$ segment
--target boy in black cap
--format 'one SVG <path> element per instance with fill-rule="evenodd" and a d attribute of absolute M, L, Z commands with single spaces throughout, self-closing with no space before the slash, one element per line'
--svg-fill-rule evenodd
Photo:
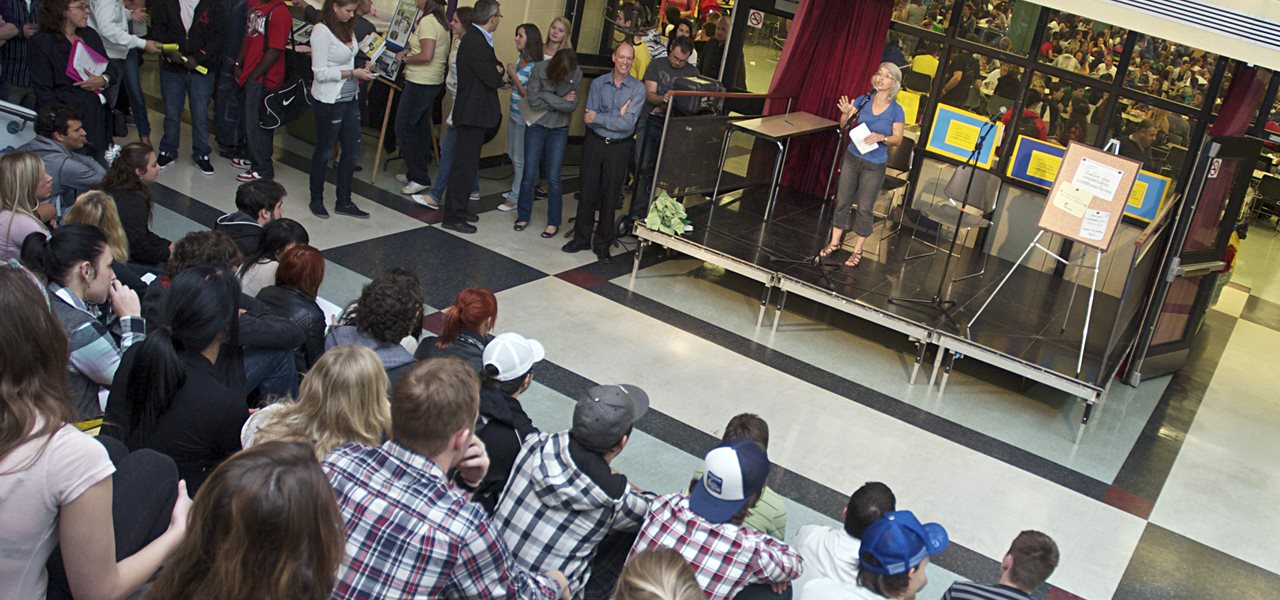
<path fill-rule="evenodd" d="M 632 488 L 624 475 L 613 472 L 610 464 L 627 445 L 635 422 L 648 410 L 649 400 L 640 388 L 630 385 L 593 386 L 575 407 L 571 431 L 541 434 L 529 439 L 522 450 L 492 520 L 519 565 L 553 565 L 567 575 L 571 597 L 580 598 L 592 571 L 592 561 L 602 540 L 611 533 L 637 530 L 649 505 L 649 498 Z"/>

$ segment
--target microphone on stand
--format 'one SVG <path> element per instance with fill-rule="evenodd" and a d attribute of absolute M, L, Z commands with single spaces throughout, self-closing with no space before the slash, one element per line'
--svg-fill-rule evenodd
<path fill-rule="evenodd" d="M 846 121 L 843 125 L 843 128 L 847 129 L 851 127 L 853 122 L 858 116 L 860 113 L 861 107 L 865 107 L 866 103 L 870 102 L 875 91 L 873 87 L 863 98 L 861 104 L 855 102 L 854 105 L 855 110 L 851 116 Z"/>
<path fill-rule="evenodd" d="M 997 122 L 1004 114 L 1008 112 L 1008 107 L 1002 106 L 998 112 L 992 115 L 989 119 L 989 123 L 993 124 Z"/>

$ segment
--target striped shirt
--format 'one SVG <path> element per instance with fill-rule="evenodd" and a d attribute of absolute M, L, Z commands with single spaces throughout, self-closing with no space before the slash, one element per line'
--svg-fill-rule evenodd
<path fill-rule="evenodd" d="M 1025 592 L 1015 588 L 999 584 L 981 584 L 970 582 L 955 582 L 943 595 L 943 600 L 1028 600 L 1032 597 Z"/>
<path fill-rule="evenodd" d="M 68 335 L 70 353 L 68 386 L 72 402 L 83 419 L 101 415 L 105 408 L 105 397 L 100 394 L 101 389 L 111 385 L 123 354 L 132 345 L 145 339 L 145 321 L 140 317 L 127 317 L 119 319 L 109 310 L 87 304 L 68 289 L 52 281 L 47 285 L 52 306 Z"/>
<path fill-rule="evenodd" d="M 28 42 L 22 32 L 23 24 L 35 24 L 39 0 L 0 0 L 2 11 L 6 21 L 13 24 L 19 29 L 19 33 L 0 47 L 0 74 L 5 82 L 19 86 L 28 87 L 32 86 L 27 64 Z"/>

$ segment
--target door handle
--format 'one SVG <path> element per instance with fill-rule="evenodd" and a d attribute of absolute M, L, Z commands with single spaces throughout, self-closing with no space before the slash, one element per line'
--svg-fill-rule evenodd
<path fill-rule="evenodd" d="M 1210 261 L 1185 265 L 1181 264 L 1180 260 L 1176 260 L 1171 271 L 1172 277 L 1182 277 L 1186 278 L 1197 277 L 1225 270 L 1227 264 L 1223 261 Z"/>

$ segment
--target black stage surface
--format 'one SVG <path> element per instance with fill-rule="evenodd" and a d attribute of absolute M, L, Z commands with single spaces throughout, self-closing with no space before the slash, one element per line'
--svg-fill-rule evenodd
<path fill-rule="evenodd" d="M 682 236 L 683 240 L 718 252 L 895 317 L 990 350 L 1030 366 L 1036 366 L 1102 391 L 1128 346 L 1120 343 L 1106 355 L 1119 304 L 1118 297 L 1097 293 L 1081 375 L 1077 377 L 1076 366 L 1089 289 L 1023 265 L 968 332 L 956 328 L 933 307 L 894 302 L 895 298 L 933 298 L 944 267 L 945 250 L 928 257 L 904 260 L 908 256 L 932 250 L 919 239 L 933 242 L 937 229 L 917 231 L 918 240 L 911 242 L 911 221 L 933 225 L 908 211 L 908 225 L 877 247 L 876 242 L 887 224 L 878 221 L 872 237 L 868 238 L 861 263 L 855 268 L 842 267 L 852 245 L 852 234 L 847 237 L 846 247 L 815 265 L 813 260 L 829 236 L 825 207 L 814 198 L 782 188 L 771 222 L 763 221 L 767 189 L 750 190 L 731 198 L 721 197 L 716 207 L 708 200 L 686 209 L 694 230 Z M 955 301 L 952 315 L 961 328 L 968 323 L 1014 263 L 992 256 L 983 275 L 946 285 L 943 297 Z M 947 280 L 981 271 L 984 256 L 971 248 L 956 248 L 962 255 L 953 259 Z M 1064 331 L 1064 320 L 1073 287 L 1077 295 Z M 946 247 L 950 228 L 944 228 L 941 246 Z M 662 234 L 645 232 L 650 239 Z"/>

